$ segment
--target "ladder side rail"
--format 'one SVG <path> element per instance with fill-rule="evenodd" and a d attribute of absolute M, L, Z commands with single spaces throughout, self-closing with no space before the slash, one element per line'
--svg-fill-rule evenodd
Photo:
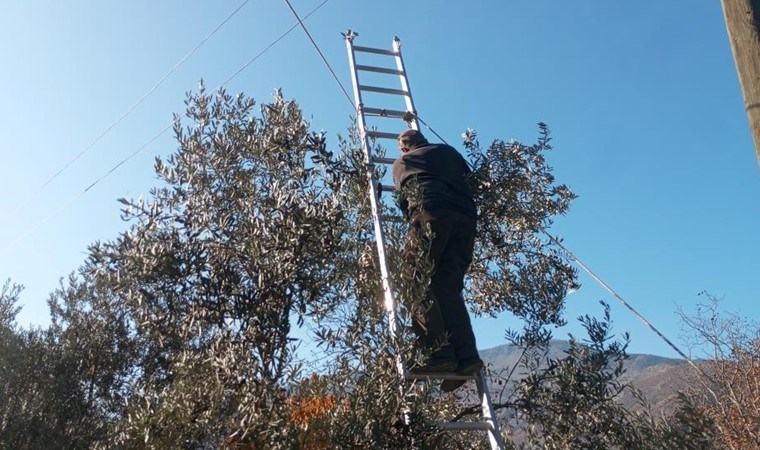
<path fill-rule="evenodd" d="M 369 186 L 370 201 L 373 219 L 375 237 L 378 254 L 385 307 L 389 322 L 389 330 L 393 341 L 397 340 L 397 332 L 399 325 L 388 264 L 385 252 L 385 234 L 382 224 L 382 218 L 380 213 L 378 181 L 373 170 L 374 166 L 368 134 L 364 116 L 361 92 L 359 88 L 358 73 L 356 67 L 355 55 L 353 43 L 354 35 L 348 33 L 346 37 L 346 41 L 357 113 L 357 119 L 365 160 L 369 166 L 369 170 L 367 174 Z M 403 363 L 399 354 L 396 361 L 397 368 L 400 375 L 404 375 Z"/>
<path fill-rule="evenodd" d="M 417 111 L 414 105 L 408 80 L 406 75 L 406 71 L 401 50 L 401 43 L 399 37 L 394 37 L 393 46 L 397 68 L 400 72 L 399 76 L 402 88 L 406 93 L 404 97 L 406 104 L 407 110 L 413 113 L 413 118 L 409 123 L 412 129 L 419 130 L 419 125 L 417 117 Z"/>
<path fill-rule="evenodd" d="M 489 424 L 488 437 L 492 450 L 504 450 L 505 446 L 500 431 L 497 418 L 492 405 L 490 394 L 490 390 L 486 381 L 485 370 L 481 369 L 479 373 L 475 375 L 475 380 L 480 397 L 484 423 L 485 422 Z"/>

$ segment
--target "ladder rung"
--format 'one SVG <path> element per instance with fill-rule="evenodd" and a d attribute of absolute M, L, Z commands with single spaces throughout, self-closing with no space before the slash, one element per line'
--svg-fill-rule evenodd
<path fill-rule="evenodd" d="M 353 50 L 361 52 L 379 54 L 387 55 L 396 56 L 396 52 L 391 50 L 379 49 L 360 46 L 353 46 Z"/>
<path fill-rule="evenodd" d="M 373 131 L 368 131 L 367 134 L 369 137 L 380 138 L 392 139 L 394 140 L 398 139 L 398 134 L 394 133 L 385 132 Z"/>
<path fill-rule="evenodd" d="M 394 185 L 388 185 L 380 184 L 379 186 L 381 191 L 384 192 L 393 192 L 396 190 Z"/>
<path fill-rule="evenodd" d="M 383 217 L 382 215 L 382 220 L 386 222 L 402 223 L 406 221 L 405 220 L 404 218 L 400 216 L 390 216 L 384 215 Z"/>
<path fill-rule="evenodd" d="M 455 373 L 449 372 L 438 373 L 420 374 L 413 374 L 408 372 L 403 375 L 406 380 L 428 380 L 432 379 L 441 380 L 466 380 L 475 379 L 476 375 L 460 375 Z"/>
<path fill-rule="evenodd" d="M 441 422 L 436 424 L 438 427 L 447 430 L 456 430 L 471 431 L 476 430 L 489 431 L 493 430 L 489 422 Z"/>
<path fill-rule="evenodd" d="M 358 85 L 359 89 L 363 91 L 380 93 L 387 94 L 396 95 L 400 95 L 404 96 L 408 95 L 408 92 L 404 90 L 379 87 L 374 86 L 362 85 Z"/>
<path fill-rule="evenodd" d="M 385 117 L 403 118 L 407 116 L 408 112 L 406 111 L 393 110 L 377 108 L 364 107 L 362 111 L 366 114 L 374 114 Z"/>
<path fill-rule="evenodd" d="M 404 73 L 397 69 L 379 67 L 363 65 L 357 65 L 354 67 L 358 70 L 380 73 L 390 74 L 397 75 L 403 75 Z"/>
<path fill-rule="evenodd" d="M 395 159 L 391 158 L 379 157 L 372 157 L 372 162 L 375 163 L 386 164 L 390 165 L 394 163 Z"/>

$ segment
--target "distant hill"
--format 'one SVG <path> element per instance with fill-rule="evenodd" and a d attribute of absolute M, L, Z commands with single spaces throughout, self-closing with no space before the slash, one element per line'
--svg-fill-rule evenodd
<path fill-rule="evenodd" d="M 675 407 L 676 393 L 686 385 L 685 379 L 689 374 L 689 369 L 683 360 L 645 354 L 631 354 L 625 365 L 626 372 L 621 378 L 621 382 L 630 383 L 641 391 L 650 404 L 652 413 L 656 415 L 672 412 Z M 518 347 L 510 345 L 503 345 L 479 351 L 482 358 L 496 374 L 501 372 L 505 377 L 512 370 L 519 360 L 522 350 Z M 552 358 L 561 357 L 569 347 L 569 342 L 564 340 L 552 340 L 547 355 Z M 620 399 L 627 408 L 641 409 L 633 395 L 627 394 Z M 521 376 L 519 366 L 515 371 L 513 378 Z"/>

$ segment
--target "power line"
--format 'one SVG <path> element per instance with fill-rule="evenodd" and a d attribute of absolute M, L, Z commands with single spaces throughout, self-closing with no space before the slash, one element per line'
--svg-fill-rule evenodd
<path fill-rule="evenodd" d="M 7 245 L 6 250 L 9 250 L 44 225 L 51 219 L 66 209 L 85 194 L 92 188 L 114 172 L 121 166 L 127 162 L 155 141 L 167 131 L 172 128 L 172 124 L 163 129 L 135 151 L 117 164 L 100 177 L 94 181 L 83 190 L 69 200 L 29 229 L 23 234 Z"/>
<path fill-rule="evenodd" d="M 151 95 L 155 92 L 162 83 L 171 75 L 190 57 L 212 37 L 220 29 L 247 4 L 251 0 L 245 0 L 192 49 L 177 62 L 144 94 L 130 107 L 110 125 L 103 131 L 87 146 L 78 153 L 61 168 L 50 177 L 24 201 L 19 204 L 15 210 L 10 213 L 7 217 L 15 216 L 30 200 L 34 198 L 46 187 L 86 153 L 90 150 L 104 137 L 119 124 Z"/>
<path fill-rule="evenodd" d="M 709 379 L 711 379 L 700 367 L 661 332 L 648 321 L 620 295 L 615 291 L 603 280 L 597 275 L 582 261 L 571 252 L 557 239 L 545 230 L 543 230 L 550 240 L 562 250 L 569 258 L 575 262 L 609 293 L 622 304 L 651 330 L 656 334 L 693 367 Z"/>
<path fill-rule="evenodd" d="M 119 168 L 133 158 L 156 140 L 174 125 L 170 124 L 131 154 L 118 163 L 59 208 L 39 222 L 33 226 L 25 233 L 10 243 L 6 248 L 10 249 L 41 227 L 51 219 L 62 212 L 96 185 L 109 176 Z M 279 36 L 253 58 L 236 71 L 236 72 L 217 87 L 218 90 L 225 85 L 263 55 L 298 26 L 298 22 Z M 311 10 L 304 18 L 305 20 L 330 0 L 324 0 L 323 2 Z"/>
<path fill-rule="evenodd" d="M 303 22 L 291 4 L 289 0 L 284 0 L 296 18 L 309 39 L 332 75 L 335 80 L 353 108 L 355 109 L 356 107 L 353 100 L 345 88 L 319 47 L 311 35 Z"/>
<path fill-rule="evenodd" d="M 435 130 L 422 119 L 419 115 L 415 114 L 415 117 L 424 125 L 439 139 L 445 144 L 448 145 L 444 138 L 439 135 Z"/>
<path fill-rule="evenodd" d="M 167 131 L 173 127 L 172 123 L 162 130 L 156 135 L 144 144 L 131 154 L 122 160 L 110 169 L 104 174 L 93 182 L 83 190 L 82 195 L 88 191 L 93 187 L 117 170 L 117 169 L 130 160 L 156 140 Z"/>
<path fill-rule="evenodd" d="M 300 20 L 299 18 L 299 23 L 294 24 L 294 25 L 267 46 L 258 54 L 240 68 L 227 79 L 219 85 L 219 89 L 225 85 L 254 62 L 258 59 L 272 47 L 289 34 L 296 28 L 299 26 Z M 314 8 L 307 14 L 303 17 L 303 21 L 307 19 L 330 0 L 325 0 Z"/>

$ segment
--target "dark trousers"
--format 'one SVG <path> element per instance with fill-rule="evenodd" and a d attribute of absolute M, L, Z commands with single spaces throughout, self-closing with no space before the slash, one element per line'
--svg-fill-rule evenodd
<path fill-rule="evenodd" d="M 432 265 L 432 275 L 429 286 L 425 289 L 425 300 L 410 306 L 413 322 L 413 328 L 418 338 L 418 345 L 424 348 L 435 349 L 445 342 L 449 344 L 437 351 L 434 356 L 445 358 L 454 357 L 460 361 L 478 357 L 475 339 L 467 309 L 462 296 L 465 274 L 468 269 L 472 259 L 476 227 L 475 218 L 455 211 L 423 211 L 413 216 L 406 244 L 407 255 L 413 255 L 417 252 L 428 250 L 426 257 Z M 414 267 L 406 267 L 405 274 L 414 274 L 415 279 L 420 279 Z M 424 231 L 427 226 L 432 232 L 432 237 Z"/>

